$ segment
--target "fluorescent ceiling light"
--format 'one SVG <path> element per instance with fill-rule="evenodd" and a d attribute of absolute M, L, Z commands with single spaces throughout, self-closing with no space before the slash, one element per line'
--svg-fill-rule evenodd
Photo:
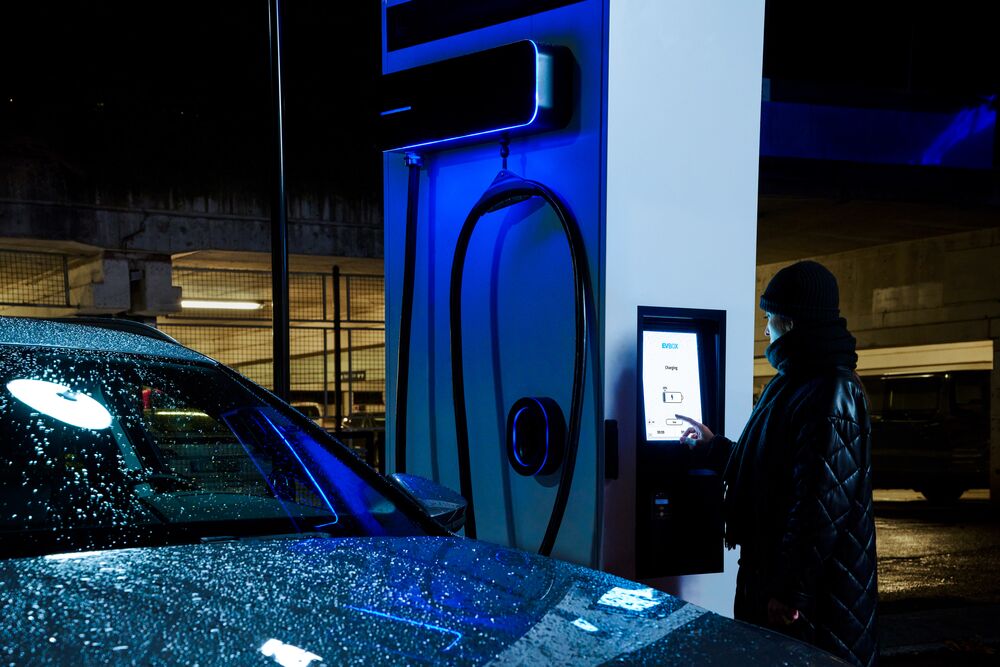
<path fill-rule="evenodd" d="M 263 307 L 262 302 L 252 301 L 209 300 L 193 300 L 185 299 L 180 302 L 183 309 L 214 309 L 237 310 L 256 310 Z"/>

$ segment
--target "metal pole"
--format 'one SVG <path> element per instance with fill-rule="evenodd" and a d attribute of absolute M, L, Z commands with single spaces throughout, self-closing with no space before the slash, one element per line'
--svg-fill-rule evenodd
<path fill-rule="evenodd" d="M 341 430 L 343 421 L 343 398 L 341 374 L 342 363 L 341 358 L 342 351 L 341 334 L 341 301 L 340 297 L 341 285 L 341 278 L 339 266 L 333 266 L 333 302 L 334 334 L 335 338 L 334 345 L 335 405 L 335 427 L 338 432 Z"/>
<path fill-rule="evenodd" d="M 64 292 L 64 305 L 68 307 L 71 305 L 70 298 L 70 285 L 68 273 L 68 257 L 63 254 L 62 261 Z"/>
<path fill-rule="evenodd" d="M 329 394 L 328 390 L 329 368 L 329 343 L 328 338 L 329 330 L 325 327 L 321 330 L 323 343 L 322 348 L 322 373 L 323 381 L 322 400 L 321 423 L 324 429 L 328 428 L 329 408 Z"/>
<path fill-rule="evenodd" d="M 329 343 L 328 338 L 329 330 L 326 326 L 329 320 L 328 316 L 327 299 L 327 289 L 326 276 L 321 274 L 322 308 L 322 318 L 324 325 L 322 332 L 323 345 L 322 346 L 322 376 L 323 380 L 321 424 L 325 430 L 329 422 L 329 397 L 328 393 L 329 377 Z"/>
<path fill-rule="evenodd" d="M 282 74 L 281 69 L 281 32 L 279 0 L 268 0 L 269 10 L 269 32 L 273 143 L 273 177 L 271 203 L 272 304 L 273 348 L 274 393 L 284 400 L 288 400 L 290 391 L 289 348 L 288 259 L 284 151 Z"/>

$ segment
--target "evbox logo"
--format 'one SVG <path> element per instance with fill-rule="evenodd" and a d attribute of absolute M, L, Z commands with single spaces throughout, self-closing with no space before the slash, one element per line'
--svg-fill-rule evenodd
<path fill-rule="evenodd" d="M 677 350 L 679 349 L 679 344 L 675 343 L 667 343 L 665 342 L 661 344 L 662 349 Z"/>

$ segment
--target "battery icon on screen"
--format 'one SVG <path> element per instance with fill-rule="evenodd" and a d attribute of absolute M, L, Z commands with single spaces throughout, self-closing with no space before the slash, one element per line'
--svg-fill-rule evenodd
<path fill-rule="evenodd" d="M 679 403 L 683 402 L 683 397 L 681 392 L 669 391 L 667 387 L 663 387 L 662 397 L 663 403 Z"/>

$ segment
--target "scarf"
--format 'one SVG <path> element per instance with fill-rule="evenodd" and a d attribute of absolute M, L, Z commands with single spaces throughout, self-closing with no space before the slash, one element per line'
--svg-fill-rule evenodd
<path fill-rule="evenodd" d="M 844 367 L 854 370 L 857 364 L 856 340 L 847 330 L 845 318 L 819 322 L 797 322 L 792 330 L 781 336 L 768 347 L 765 353 L 768 360 L 780 375 L 814 376 L 837 367 Z"/>

